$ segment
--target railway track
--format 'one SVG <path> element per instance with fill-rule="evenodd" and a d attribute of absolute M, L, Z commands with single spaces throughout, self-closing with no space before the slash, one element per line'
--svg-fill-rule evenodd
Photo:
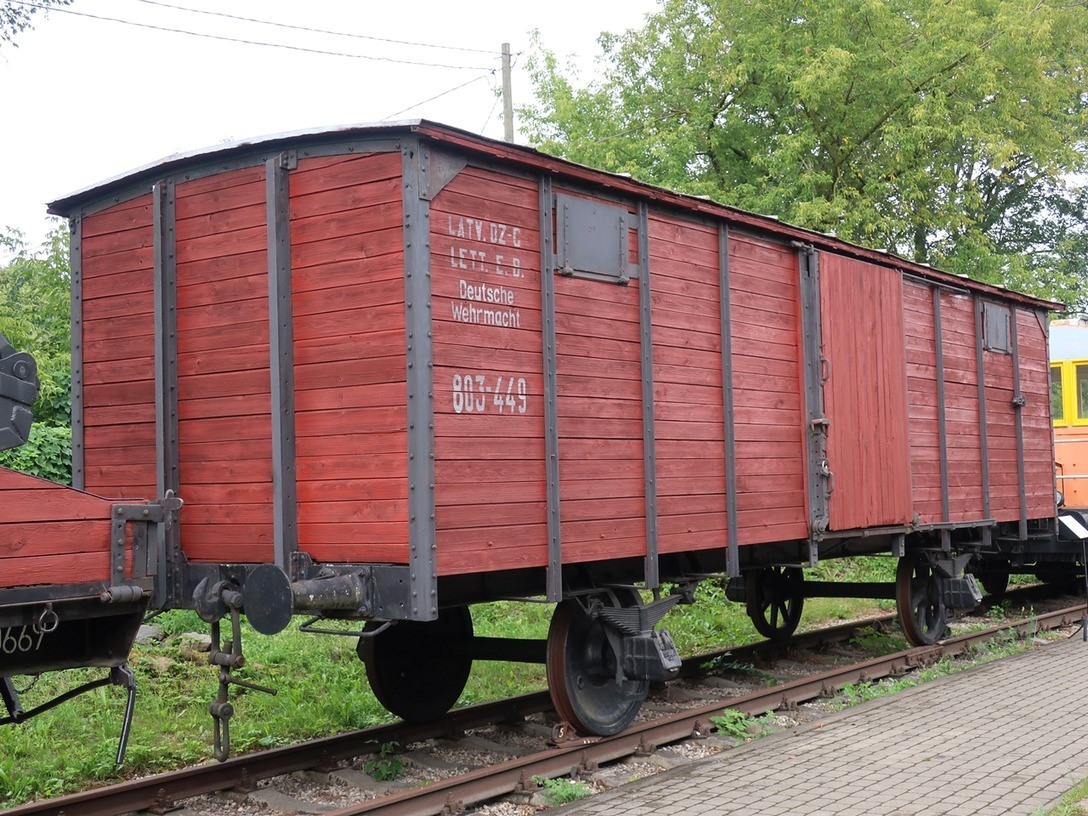
<path fill-rule="evenodd" d="M 527 800 L 538 786 L 534 779 L 564 776 L 573 772 L 591 777 L 599 768 L 635 756 L 647 757 L 663 747 L 690 740 L 705 742 L 715 729 L 711 719 L 729 708 L 751 716 L 787 711 L 851 685 L 903 674 L 996 637 L 1027 637 L 1037 632 L 1079 624 L 1086 612 L 1083 604 L 965 633 L 931 646 L 908 649 L 856 662 L 844 647 L 859 631 L 891 624 L 891 615 L 799 634 L 786 644 L 763 642 L 687 659 L 678 680 L 653 694 L 640 721 L 612 738 L 579 738 L 553 718 L 547 693 L 541 692 L 456 710 L 439 722 L 423 725 L 397 723 L 233 758 L 226 762 L 197 766 L 10 809 L 9 816 L 108 816 L 142 810 L 163 813 L 198 797 L 227 791 L 254 799 L 252 811 L 237 804 L 239 814 L 271 807 L 289 813 L 290 795 L 276 792 L 282 787 L 312 787 L 323 778 L 332 790 L 322 803 L 295 812 L 329 812 L 336 816 L 369 813 L 401 816 L 458 813 L 475 804 L 511 795 Z M 407 763 L 433 772 L 416 786 L 403 790 L 361 774 L 362 758 L 378 756 L 389 745 L 407 746 Z M 728 674 L 751 672 L 755 677 L 747 686 L 713 673 L 714 683 L 705 680 L 706 667 L 725 664 Z M 466 770 L 457 753 L 482 756 L 481 766 Z M 190 804 L 191 812 L 222 812 L 222 800 L 205 809 Z M 295 785 L 268 786 L 268 779 L 295 779 Z M 797 660 L 820 650 L 824 656 L 819 662 Z M 1009 598 L 1032 597 L 1030 588 Z M 299 772 L 316 772 L 300 784 Z M 708 753 L 727 746 L 719 741 Z M 770 677 L 780 681 L 767 687 Z"/>

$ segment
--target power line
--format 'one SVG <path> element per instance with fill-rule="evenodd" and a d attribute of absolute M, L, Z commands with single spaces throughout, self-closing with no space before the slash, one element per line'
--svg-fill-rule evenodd
<path fill-rule="evenodd" d="M 308 27 L 228 14 L 220 12 L 191 8 L 153 0 L 136 0 L 144 4 L 199 14 L 219 17 L 246 22 L 305 32 L 314 33 L 400 45 L 476 53 L 499 57 L 499 53 L 493 50 L 400 40 L 353 33 Z"/>
<path fill-rule="evenodd" d="M 101 16 L 73 10 L 66 7 L 46 5 L 25 0 L 6 0 L 8 3 L 102 21 L 111 22 L 170 33 L 181 34 L 220 41 L 274 48 L 315 54 L 425 67 L 443 68 L 461 70 L 492 71 L 491 67 L 434 63 L 369 55 L 338 52 L 279 43 L 274 43 L 224 36 L 137 22 L 114 17 Z"/>
<path fill-rule="evenodd" d="M 487 78 L 487 74 L 482 74 L 471 79 L 466 83 L 462 83 L 433 96 L 429 99 L 425 99 L 421 102 L 416 102 L 416 104 L 409 104 L 409 106 L 387 116 L 382 116 L 381 122 L 385 122 L 394 118 L 394 116 L 398 116 L 402 113 L 406 113 L 414 108 L 418 108 L 423 104 L 434 101 L 463 88 Z"/>

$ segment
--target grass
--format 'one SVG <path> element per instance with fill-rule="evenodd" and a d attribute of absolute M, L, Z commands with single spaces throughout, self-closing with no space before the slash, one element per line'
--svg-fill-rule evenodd
<path fill-rule="evenodd" d="M 1045 811 L 1041 808 L 1034 811 L 1033 816 L 1086 816 L 1088 812 L 1088 778 L 1066 793 L 1052 809 Z"/>
<path fill-rule="evenodd" d="M 35 798 L 51 797 L 103 783 L 209 760 L 211 756 L 211 720 L 207 705 L 216 696 L 218 677 L 203 654 L 193 654 L 180 636 L 187 632 L 208 633 L 208 626 L 190 611 L 172 611 L 153 621 L 168 634 L 164 642 L 135 647 L 130 658 L 138 683 L 137 706 L 125 767 L 119 771 L 113 765 L 126 695 L 121 689 L 108 687 L 86 694 L 27 722 L 0 728 L 0 809 Z M 229 725 L 233 753 L 238 753 L 379 724 L 392 719 L 370 693 L 365 668 L 356 655 L 356 638 L 301 633 L 294 626 L 272 638 L 256 634 L 243 622 L 243 645 L 248 664 L 236 673 L 239 678 L 277 689 L 276 697 L 233 686 L 230 696 L 236 712 Z M 699 587 L 696 605 L 675 607 L 664 622 L 684 655 L 760 640 L 741 604 L 728 602 L 719 583 L 707 580 Z M 544 666 L 477 661 L 458 705 L 466 705 L 546 688 Z M 552 607 L 546 604 L 495 602 L 472 608 L 475 632 L 481 636 L 546 638 Z M 877 557 L 828 561 L 808 573 L 812 580 L 891 581 L 895 559 Z M 807 602 L 802 627 L 872 615 L 886 603 L 862 599 L 813 599 Z M 44 675 L 21 698 L 26 709 L 88 679 L 101 677 L 104 670 L 74 670 Z M 19 689 L 29 684 L 29 678 L 14 678 Z"/>
<path fill-rule="evenodd" d="M 555 807 L 593 796 L 593 791 L 586 783 L 562 777 L 558 778 L 534 777 L 534 781 L 541 786 L 544 799 L 551 807 Z"/>

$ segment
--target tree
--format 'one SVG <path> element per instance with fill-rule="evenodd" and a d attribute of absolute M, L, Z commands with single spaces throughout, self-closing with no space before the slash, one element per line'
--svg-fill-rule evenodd
<path fill-rule="evenodd" d="M 49 6 L 70 5 L 73 0 L 37 0 L 33 3 L 26 3 L 15 0 L 4 0 L 0 7 L 0 42 L 5 42 L 17 47 L 14 41 L 16 35 L 26 30 L 32 26 L 34 15 L 39 11 L 47 11 Z"/>
<path fill-rule="evenodd" d="M 536 43 L 530 65 L 539 101 L 521 113 L 528 138 L 541 149 L 575 160 L 763 213 L 975 277 L 1085 304 L 1083 263 L 1072 263 L 1065 253 L 1085 243 L 1086 195 L 1069 179 L 1088 168 L 1088 36 L 1088 5 L 1060 0 L 665 0 L 643 29 L 602 36 L 601 79 L 579 88 L 555 55 Z"/>
<path fill-rule="evenodd" d="M 71 454 L 70 335 L 70 303 L 68 250 L 69 234 L 65 225 L 57 224 L 39 251 L 30 251 L 18 231 L 0 235 L 0 246 L 16 256 L 6 266 L 0 267 L 0 332 L 16 350 L 31 353 L 37 365 L 40 386 L 38 399 L 33 407 L 34 423 L 29 441 L 23 447 L 0 452 L 0 464 L 66 483 L 70 480 Z"/>

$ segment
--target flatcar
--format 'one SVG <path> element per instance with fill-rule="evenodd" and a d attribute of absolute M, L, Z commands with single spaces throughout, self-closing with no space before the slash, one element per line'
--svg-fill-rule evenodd
<path fill-rule="evenodd" d="M 981 599 L 976 575 L 994 583 L 1009 571 L 1047 559 L 1076 563 L 1087 530 L 1056 512 L 1046 317 L 1057 304 L 949 274 L 818 233 L 425 121 L 284 134 L 177 156 L 56 200 L 49 210 L 71 221 L 73 312 L 73 480 L 108 536 L 57 534 L 24 561 L 34 590 L 0 589 L 0 610 L 16 605 L 29 621 L 74 583 L 138 609 L 191 608 L 213 624 L 223 684 L 215 707 L 218 755 L 229 746 L 227 687 L 241 654 L 220 651 L 217 626 L 245 615 L 259 633 L 278 632 L 299 614 L 313 631 L 351 632 L 377 698 L 393 713 L 413 721 L 439 716 L 455 703 L 477 658 L 542 661 L 558 716 L 582 734 L 614 734 L 633 721 L 652 681 L 672 676 L 680 660 L 660 620 L 702 581 L 723 579 L 764 635 L 783 639 L 795 630 L 806 596 L 848 594 L 895 597 L 907 637 L 922 644 L 944 637 L 949 616 Z M 546 600 L 556 607 L 546 642 L 474 637 L 469 607 L 498 599 Z M 877 552 L 900 559 L 895 584 L 852 587 L 806 582 L 802 568 L 830 558 Z M 107 569 L 89 588 L 83 561 Z M 130 640 L 130 621 L 103 623 Z M 42 648 L 69 624 L 65 618 L 41 639 Z M 99 621 L 110 601 L 83 615 Z"/>

